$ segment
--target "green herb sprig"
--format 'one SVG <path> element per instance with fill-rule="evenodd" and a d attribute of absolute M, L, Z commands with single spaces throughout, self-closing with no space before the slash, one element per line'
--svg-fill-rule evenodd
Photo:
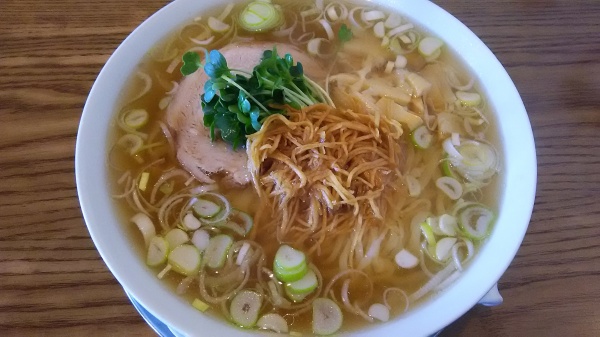
<path fill-rule="evenodd" d="M 338 31 L 338 39 L 342 45 L 346 42 L 350 41 L 353 37 L 353 33 L 352 32 L 346 25 L 347 24 L 342 24 L 339 30 Z"/>
<path fill-rule="evenodd" d="M 229 68 L 225 58 L 219 51 L 213 50 L 208 53 L 203 69 L 210 79 L 204 84 L 204 92 L 201 96 L 201 103 L 204 115 L 203 121 L 205 126 L 209 128 L 212 142 L 216 139 L 217 135 L 226 142 L 232 145 L 234 149 L 245 143 L 246 136 L 260 130 L 264 119 L 273 114 L 285 114 L 281 107 L 286 104 L 298 109 L 307 106 L 325 101 L 321 90 L 311 81 L 304 77 L 303 67 L 300 62 L 295 64 L 291 54 L 286 54 L 282 59 L 275 49 L 264 51 L 260 63 L 249 73 Z M 182 74 L 186 76 L 195 72 L 202 66 L 199 55 L 194 52 L 188 52 L 183 55 Z"/>

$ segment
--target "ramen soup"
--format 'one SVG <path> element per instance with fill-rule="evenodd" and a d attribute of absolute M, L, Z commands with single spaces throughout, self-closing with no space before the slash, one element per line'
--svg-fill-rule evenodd
<path fill-rule="evenodd" d="M 200 14 L 149 52 L 132 78 L 114 122 L 114 140 L 107 157 L 114 176 L 114 200 L 124 212 L 124 226 L 131 229 L 132 242 L 140 247 L 143 262 L 197 310 L 199 315 L 210 314 L 243 329 L 263 329 L 282 333 L 326 335 L 394 319 L 448 287 L 468 265 L 494 224 L 496 206 L 492 198 L 500 157 L 494 145 L 490 111 L 474 79 L 455 62 L 444 42 L 416 26 L 400 14 L 365 3 L 260 0 L 229 5 Z"/>

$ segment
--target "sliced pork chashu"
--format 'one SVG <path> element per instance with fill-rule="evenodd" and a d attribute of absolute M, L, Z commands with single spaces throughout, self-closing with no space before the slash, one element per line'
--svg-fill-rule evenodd
<path fill-rule="evenodd" d="M 202 69 L 198 69 L 194 74 L 187 76 L 181 81 L 178 89 L 166 110 L 166 122 L 173 132 L 176 144 L 177 158 L 182 165 L 200 181 L 208 181 L 211 174 L 224 173 L 227 184 L 244 185 L 252 180 L 247 168 L 247 155 L 243 149 L 233 150 L 230 145 L 220 140 L 211 142 L 208 129 L 203 124 L 203 115 L 200 98 L 204 85 L 208 78 Z M 250 43 L 228 45 L 220 50 L 227 62 L 229 68 L 250 71 L 259 63 L 264 51 L 273 48 L 274 44 L 267 42 L 254 42 Z M 322 80 L 325 76 L 325 72 L 319 63 L 294 46 L 286 44 L 277 44 L 277 51 L 280 56 L 290 53 L 296 62 L 302 62 L 306 76 L 316 81 Z"/>

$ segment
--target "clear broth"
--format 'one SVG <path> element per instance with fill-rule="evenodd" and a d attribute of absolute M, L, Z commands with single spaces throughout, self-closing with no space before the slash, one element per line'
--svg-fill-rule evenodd
<path fill-rule="evenodd" d="M 122 97 L 121 111 L 133 108 L 145 108 L 150 114 L 150 121 L 143 131 L 148 132 L 157 127 L 155 122 L 163 120 L 165 112 L 158 107 L 161 100 L 171 88 L 171 82 L 179 82 L 182 78 L 178 64 L 171 74 L 165 71 L 172 60 L 157 61 L 155 52 L 169 48 L 179 49 L 178 56 L 192 45 L 181 40 L 179 32 L 189 33 L 191 23 L 188 22 L 156 46 L 139 64 L 139 70 L 149 74 L 153 79 L 154 83 L 150 91 L 135 102 L 126 102 L 140 90 L 142 83 L 133 74 Z M 135 225 L 131 224 L 128 220 L 135 212 L 125 201 L 117 200 L 114 205 L 121 215 L 125 231 L 140 257 L 140 263 L 144 263 L 146 254 L 143 239 Z M 229 199 L 233 206 L 250 214 L 254 213 L 253 205 L 257 196 L 251 184 L 244 188 L 231 190 L 219 190 Z M 409 294 L 419 289 L 428 278 L 423 272 L 398 270 L 395 286 L 403 289 Z M 494 211 L 498 210 L 499 191 L 501 191 L 502 175 L 494 177 L 492 183 L 485 188 L 479 200 L 492 207 Z M 288 321 L 291 331 L 299 331 L 309 334 L 311 330 L 312 312 L 308 312 Z M 369 324 L 361 318 L 345 312 L 345 319 L 342 331 L 357 329 Z M 446 50 L 442 55 L 442 60 L 460 70 L 462 74 L 471 74 L 452 51 Z M 268 262 L 272 260 L 279 243 L 271 238 L 256 238 L 256 241 L 264 246 Z M 124 156 L 118 156 L 112 163 L 121 168 L 137 170 L 149 162 L 140 164 Z M 486 115 L 492 123 L 485 135 L 492 144 L 499 145 L 498 133 L 494 127 L 495 121 L 494 113 L 487 108 Z M 182 277 L 174 273 L 170 273 L 163 279 L 174 291 Z M 115 123 L 110 136 L 111 142 L 108 155 L 111 156 L 113 145 L 123 133 Z M 270 34 L 256 34 L 254 39 L 278 42 L 287 42 L 287 38 L 274 37 Z M 114 191 L 120 191 L 117 182 L 123 171 L 111 170 L 111 180 L 114 184 Z M 203 18 L 218 15 L 224 8 L 220 7 L 201 13 Z M 198 296 L 197 291 L 191 289 L 184 295 L 190 302 Z M 179 163 L 174 159 L 160 166 L 161 168 L 180 167 Z M 203 314 L 211 314 L 217 317 L 223 317 L 217 306 Z M 435 294 L 424 297 L 411 305 L 413 308 L 429 300 Z M 290 6 L 297 2 L 287 1 L 275 1 L 283 6 Z M 227 40 L 213 46 L 209 49 L 217 49 L 227 44 Z M 400 315 L 399 310 L 392 310 L 392 317 Z M 377 293 L 389 285 L 378 285 Z M 158 273 L 161 268 L 153 268 L 154 273 Z M 361 291 L 361 289 L 351 289 L 351 293 Z M 311 261 L 321 268 L 318 260 Z M 383 10 L 389 13 L 393 11 Z"/>

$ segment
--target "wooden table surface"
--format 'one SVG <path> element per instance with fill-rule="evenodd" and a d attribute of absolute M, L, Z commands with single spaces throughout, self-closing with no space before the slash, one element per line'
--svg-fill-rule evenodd
<path fill-rule="evenodd" d="M 95 78 L 110 54 L 137 25 L 168 2 L 163 0 L 59 0 L 0 0 L 0 336 L 106 336 L 146 336 L 154 334 L 134 309 L 96 251 L 84 223 L 77 198 L 74 174 L 74 148 L 78 124 L 84 103 Z M 492 308 L 477 306 L 444 331 L 443 336 L 600 336 L 600 109 L 600 0 L 503 1 L 499 0 L 473 1 L 440 0 L 436 2 L 460 19 L 486 43 L 507 69 L 521 94 L 532 124 L 538 156 L 538 183 L 536 203 L 527 235 L 517 257 L 498 283 L 505 300 L 501 306 Z"/>

